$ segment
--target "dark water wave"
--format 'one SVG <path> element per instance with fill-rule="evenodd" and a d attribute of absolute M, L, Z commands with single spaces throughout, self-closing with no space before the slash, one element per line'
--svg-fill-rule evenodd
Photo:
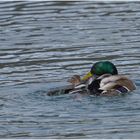
<path fill-rule="evenodd" d="M 56 2 L 50 1 L 2 1 L 0 4 L 0 88 L 1 92 L 0 97 L 0 138 L 36 138 L 56 138 L 139 138 L 140 124 L 139 102 L 140 96 L 139 97 L 140 55 L 140 15 L 140 2 L 119 2 L 115 3 L 105 2 L 80 2 L 60 1 Z M 47 97 L 47 90 L 56 86 L 62 85 L 68 78 L 74 74 L 78 74 L 82 75 L 88 71 L 93 63 L 101 60 L 109 60 L 115 63 L 120 73 L 125 74 L 135 80 L 138 87 L 136 91 L 128 96 L 120 97 L 103 98 L 93 97 L 82 97 L 78 95 L 64 95 L 53 97 Z"/>

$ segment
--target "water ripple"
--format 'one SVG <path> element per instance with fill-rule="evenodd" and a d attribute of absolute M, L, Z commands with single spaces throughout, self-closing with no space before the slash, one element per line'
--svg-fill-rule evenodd
<path fill-rule="evenodd" d="M 139 138 L 140 123 L 139 102 L 140 97 L 139 95 L 140 57 L 140 43 L 139 39 L 140 33 L 140 17 L 139 2 L 94 2 L 90 1 L 86 2 L 82 1 L 8 1 L 1 1 L 0 4 L 0 86 L 1 90 L 0 99 L 0 138 L 7 138 L 75 138 Z M 83 75 L 89 70 L 93 63 L 101 60 L 109 60 L 115 63 L 120 73 L 125 74 L 136 80 L 137 90 L 133 93 L 123 97 L 114 97 L 108 98 L 92 97 L 73 95 L 65 95 L 50 97 L 46 96 L 49 89 L 64 85 L 69 77 L 75 74 Z"/>

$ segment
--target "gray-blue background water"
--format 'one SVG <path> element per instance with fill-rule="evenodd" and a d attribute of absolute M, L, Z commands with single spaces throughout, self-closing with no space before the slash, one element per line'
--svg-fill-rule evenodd
<path fill-rule="evenodd" d="M 2 1 L 0 3 L 0 137 L 3 138 L 87 138 L 140 138 L 140 87 L 140 8 L 140 2 L 119 2 L 115 3 L 105 2 L 76 2 L 65 1 L 61 2 L 33 1 L 18 1 L 14 2 Z M 101 60 L 107 60 L 111 61 L 117 66 L 119 73 L 125 74 L 134 80 L 137 85 L 137 90 L 128 95 L 119 97 L 96 97 L 84 96 L 78 100 L 74 95 L 46 96 L 49 89 L 63 84 L 70 77 L 75 74 L 84 75 L 90 68 L 92 64 Z"/>

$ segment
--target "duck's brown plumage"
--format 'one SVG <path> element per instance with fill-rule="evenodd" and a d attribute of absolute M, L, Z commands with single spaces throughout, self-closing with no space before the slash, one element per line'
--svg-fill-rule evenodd
<path fill-rule="evenodd" d="M 112 89 L 116 89 L 118 85 L 121 86 L 122 86 L 128 89 L 128 91 L 132 91 L 136 89 L 136 87 L 132 80 L 131 80 L 127 77 L 123 75 L 110 75 L 109 77 L 109 74 L 107 78 L 106 75 L 104 79 L 102 74 L 102 78 L 100 84 L 100 89 L 108 91 Z M 99 78 L 100 80 L 100 77 Z"/>

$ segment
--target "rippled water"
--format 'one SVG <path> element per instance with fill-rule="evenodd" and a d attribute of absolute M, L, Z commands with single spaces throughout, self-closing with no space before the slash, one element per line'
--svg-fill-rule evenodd
<path fill-rule="evenodd" d="M 75 138 L 140 138 L 140 88 L 140 36 L 140 2 L 119 2 L 115 3 L 103 2 L 75 2 L 65 1 L 61 2 L 33 1 L 20 1 L 12 2 L 4 1 L 0 3 L 0 137 L 3 138 Z M 63 95 L 50 97 L 46 95 L 48 90 L 57 86 L 62 86 L 68 78 L 75 74 L 82 75 L 88 71 L 94 62 L 101 60 L 109 60 L 115 63 L 120 73 L 125 74 L 135 80 L 137 86 L 137 90 L 130 94 L 122 97 L 94 97 L 86 96 L 80 97 L 76 95 Z"/>

